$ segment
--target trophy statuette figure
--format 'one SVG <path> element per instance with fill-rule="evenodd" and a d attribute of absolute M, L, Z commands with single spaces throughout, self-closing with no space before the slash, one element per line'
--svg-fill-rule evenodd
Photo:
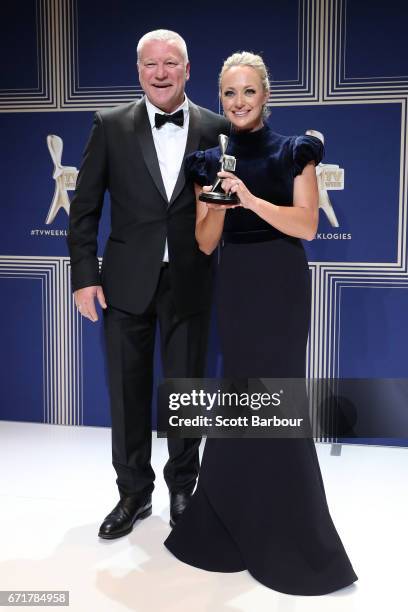
<path fill-rule="evenodd" d="M 54 168 L 53 177 L 55 181 L 55 189 L 54 194 L 45 223 L 48 225 L 53 222 L 60 208 L 64 209 L 69 216 L 70 201 L 67 191 L 71 190 L 75 190 L 78 171 L 76 167 L 62 166 L 63 139 L 56 135 L 47 135 L 47 146 L 54 164 Z"/>
<path fill-rule="evenodd" d="M 344 169 L 339 167 L 337 164 L 331 164 L 319 163 L 316 168 L 316 172 L 319 196 L 319 206 L 325 213 L 329 222 L 332 227 L 339 227 L 339 222 L 328 194 L 328 190 L 344 190 Z M 324 137 L 322 133 L 316 130 L 308 129 L 305 134 L 317 137 L 324 145 Z"/>
<path fill-rule="evenodd" d="M 232 193 L 226 193 L 221 186 L 222 178 L 217 177 L 209 192 L 202 192 L 199 196 L 200 201 L 213 204 L 234 205 L 239 204 L 239 199 L 237 195 Z M 221 152 L 220 163 L 220 171 L 234 172 L 236 165 L 236 158 L 225 153 L 228 145 L 229 137 L 221 133 L 218 139 Z"/>

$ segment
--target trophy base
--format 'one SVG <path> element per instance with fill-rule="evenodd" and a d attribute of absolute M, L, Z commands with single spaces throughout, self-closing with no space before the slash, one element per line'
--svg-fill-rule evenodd
<path fill-rule="evenodd" d="M 236 205 L 240 203 L 239 197 L 235 194 L 230 194 L 219 192 L 214 191 L 212 192 L 202 192 L 199 196 L 199 200 L 206 203 L 225 205 Z"/>

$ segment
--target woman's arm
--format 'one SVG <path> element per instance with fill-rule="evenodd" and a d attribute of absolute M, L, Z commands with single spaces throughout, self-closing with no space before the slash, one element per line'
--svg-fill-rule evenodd
<path fill-rule="evenodd" d="M 309 162 L 304 168 L 302 173 L 294 179 L 293 200 L 293 206 L 280 206 L 254 196 L 246 187 L 243 182 L 232 174 L 227 172 L 218 173 L 224 178 L 222 184 L 223 190 L 237 193 L 242 206 L 251 210 L 275 228 L 288 235 L 308 240 L 314 240 L 318 225 L 318 188 L 314 162 Z"/>
<path fill-rule="evenodd" d="M 226 209 L 235 207 L 230 205 L 210 204 L 202 202 L 198 199 L 201 191 L 211 191 L 211 186 L 202 187 L 199 185 L 195 184 L 196 202 L 196 227 L 195 234 L 200 250 L 209 255 L 215 250 L 220 240 L 223 231 Z"/>

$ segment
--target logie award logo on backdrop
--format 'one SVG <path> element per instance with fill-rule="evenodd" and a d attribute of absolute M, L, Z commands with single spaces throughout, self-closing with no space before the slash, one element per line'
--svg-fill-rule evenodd
<path fill-rule="evenodd" d="M 54 194 L 45 223 L 48 225 L 53 222 L 60 208 L 63 208 L 69 216 L 69 211 L 70 201 L 67 192 L 75 190 L 76 182 L 78 171 L 76 167 L 62 166 L 63 139 L 56 135 L 47 135 L 47 145 L 52 159 L 54 163 L 54 171 L 52 176 L 55 181 L 55 189 Z"/>

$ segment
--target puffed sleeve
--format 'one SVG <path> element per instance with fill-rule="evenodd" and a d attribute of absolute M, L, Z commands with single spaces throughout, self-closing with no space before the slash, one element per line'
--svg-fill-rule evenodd
<path fill-rule="evenodd" d="M 208 175 L 208 170 L 206 160 L 205 151 L 197 151 L 190 154 L 185 158 L 185 169 L 186 179 L 194 182 L 202 186 L 211 184 Z"/>
<path fill-rule="evenodd" d="M 308 135 L 302 135 L 295 137 L 293 145 L 293 173 L 295 177 L 302 173 L 303 169 L 309 162 L 314 161 L 316 166 L 320 163 L 324 154 L 324 146 L 320 139 L 314 136 Z"/>

